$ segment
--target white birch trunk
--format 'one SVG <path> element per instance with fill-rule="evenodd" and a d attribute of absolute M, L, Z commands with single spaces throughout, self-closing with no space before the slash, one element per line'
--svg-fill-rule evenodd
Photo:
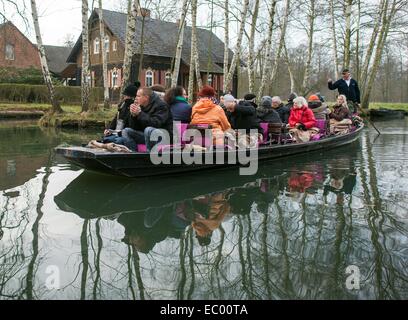
<path fill-rule="evenodd" d="M 261 75 L 261 82 L 259 87 L 257 96 L 259 102 L 264 91 L 272 65 L 271 49 L 272 45 L 272 39 L 274 23 L 274 19 L 277 0 L 271 0 L 271 7 L 269 13 L 268 33 L 266 43 L 264 62 L 264 68 L 260 69 Z"/>
<path fill-rule="evenodd" d="M 89 43 L 88 20 L 88 0 L 82 0 L 82 71 L 81 88 L 82 112 L 86 112 L 89 110 L 90 102 L 89 100 L 90 96 L 90 82 L 91 74 L 90 76 L 89 55 Z"/>
<path fill-rule="evenodd" d="M 229 12 L 228 3 L 229 5 L 229 0 L 225 0 L 224 7 L 224 55 L 223 76 L 223 89 L 224 95 L 227 91 L 227 85 L 226 81 L 229 67 Z"/>
<path fill-rule="evenodd" d="M 132 59 L 135 53 L 134 40 L 136 29 L 136 21 L 137 13 L 139 5 L 139 0 L 132 0 L 134 1 L 129 0 L 129 9 L 127 17 L 126 36 L 125 50 L 124 54 L 123 71 L 122 86 L 124 87 L 130 84 L 130 74 L 132 62 Z"/>
<path fill-rule="evenodd" d="M 255 0 L 253 13 L 252 17 L 250 33 L 249 42 L 249 47 L 248 68 L 249 93 L 250 92 L 254 92 L 254 88 L 255 68 L 255 51 L 254 53 L 255 37 L 256 23 L 258 18 L 259 6 L 259 0 Z"/>
<path fill-rule="evenodd" d="M 235 49 L 234 55 L 225 81 L 225 87 L 228 88 L 232 80 L 233 76 L 234 75 L 236 66 L 238 62 L 239 53 L 241 46 L 242 39 L 244 31 L 245 23 L 247 12 L 248 10 L 249 0 L 244 0 L 244 4 L 243 9 L 241 16 L 240 28 L 239 29 L 237 43 Z"/>
<path fill-rule="evenodd" d="M 295 92 L 296 90 L 296 85 L 294 76 L 292 68 L 290 64 L 289 54 L 288 53 L 287 48 L 285 43 L 284 46 L 284 53 L 285 61 L 287 65 L 290 81 L 290 89 L 291 93 Z"/>
<path fill-rule="evenodd" d="M 350 63 L 351 47 L 350 49 L 351 41 L 351 16 L 352 4 L 353 0 L 348 0 L 346 1 L 345 14 L 345 30 L 344 51 L 344 57 L 343 66 L 344 68 L 348 68 L 350 67 Z"/>
<path fill-rule="evenodd" d="M 37 45 L 39 53 L 40 60 L 43 77 L 49 93 L 51 105 L 50 113 L 62 113 L 63 111 L 61 107 L 59 102 L 56 97 L 54 88 L 51 77 L 49 72 L 48 65 L 44 48 L 43 44 L 39 25 L 37 9 L 35 0 L 31 0 L 31 5 L 33 22 L 35 30 Z"/>
<path fill-rule="evenodd" d="M 197 0 L 192 0 L 192 32 L 191 39 L 192 45 L 191 49 L 194 60 L 194 68 L 196 75 L 196 79 L 198 87 L 198 89 L 202 89 L 202 81 L 201 77 L 200 68 L 199 57 L 197 47 L 197 30 L 196 26 L 197 10 Z"/>
<path fill-rule="evenodd" d="M 109 109 L 110 105 L 109 92 L 109 87 L 107 73 L 107 51 L 105 47 L 105 40 L 104 42 L 105 36 L 103 19 L 102 0 L 98 0 L 99 10 L 99 24 L 101 44 L 102 62 L 102 77 L 104 89 L 104 109 Z"/>
<path fill-rule="evenodd" d="M 173 87 L 177 86 L 177 82 L 179 74 L 181 59 L 182 50 L 184 37 L 184 33 L 186 21 L 186 16 L 188 8 L 188 0 L 183 0 L 181 17 L 180 18 L 180 23 L 179 30 L 177 47 L 176 52 L 174 66 L 171 83 L 172 88 Z"/>
<path fill-rule="evenodd" d="M 302 85 L 301 95 L 305 96 L 308 92 L 309 84 L 309 80 L 311 72 L 311 64 L 313 52 L 313 42 L 315 18 L 316 14 L 315 8 L 316 2 L 315 0 L 310 0 L 310 11 L 308 17 L 309 26 L 308 33 L 308 42 L 307 59 L 306 63 L 304 76 L 303 80 Z"/>
<path fill-rule="evenodd" d="M 329 7 L 330 5 L 330 14 L 331 30 L 333 45 L 333 49 L 334 67 L 334 71 L 335 79 L 338 79 L 339 73 L 338 74 L 339 69 L 339 65 L 337 49 L 337 44 L 336 29 L 334 11 L 334 5 L 333 1 L 335 0 L 330 0 Z"/>

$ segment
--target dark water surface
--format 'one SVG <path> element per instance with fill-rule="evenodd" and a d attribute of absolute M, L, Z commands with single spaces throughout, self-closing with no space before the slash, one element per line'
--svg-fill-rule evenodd
<path fill-rule="evenodd" d="M 0 299 L 289 299 L 408 299 L 408 150 L 407 146 L 408 120 L 375 123 L 383 134 L 377 138 L 373 129 L 366 129 L 357 143 L 331 151 L 296 156 L 263 164 L 255 176 L 239 176 L 237 170 L 201 173 L 186 176 L 130 180 L 85 172 L 54 155 L 51 149 L 61 143 L 81 144 L 96 136 L 96 132 L 42 130 L 28 122 L 0 122 Z M 350 276 L 357 280 L 350 286 Z"/>

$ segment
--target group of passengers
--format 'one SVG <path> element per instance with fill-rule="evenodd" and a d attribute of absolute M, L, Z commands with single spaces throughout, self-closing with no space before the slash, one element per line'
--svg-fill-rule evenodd
<path fill-rule="evenodd" d="M 249 134 L 254 131 L 258 133 L 258 139 L 262 141 L 263 130 L 259 123 L 269 123 L 280 124 L 283 129 L 287 129 L 295 142 L 303 142 L 308 140 L 320 130 L 316 128 L 316 119 L 330 120 L 332 126 L 351 123 L 351 113 L 347 105 L 347 100 L 344 95 L 340 95 L 331 112 L 320 93 L 311 95 L 307 100 L 293 92 L 289 95 L 287 104 L 283 103 L 280 97 L 263 96 L 257 106 L 255 94 L 246 94 L 243 99 L 237 99 L 230 94 L 225 94 L 217 101 L 215 89 L 205 84 L 197 94 L 197 102 L 192 106 L 188 103 L 186 91 L 182 86 L 173 87 L 165 91 L 161 86 L 141 87 L 139 82 L 124 88 L 122 101 L 119 105 L 117 113 L 110 126 L 104 133 L 103 143 L 113 142 L 124 145 L 132 150 L 137 150 L 137 145 L 145 144 L 149 152 L 156 142 L 151 139 L 152 134 L 157 130 L 166 130 L 172 139 L 173 122 L 177 121 L 192 125 L 205 124 L 212 130 L 213 144 L 218 145 L 223 145 L 225 135 L 239 129 L 245 130 Z M 164 144 L 171 144 L 170 140 Z"/>

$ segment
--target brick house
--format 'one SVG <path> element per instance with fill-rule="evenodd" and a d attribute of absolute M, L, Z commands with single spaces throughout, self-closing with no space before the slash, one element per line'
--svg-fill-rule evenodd
<path fill-rule="evenodd" d="M 149 10 L 143 9 L 145 15 L 144 34 L 143 67 L 139 74 L 140 49 L 142 22 L 142 17 L 138 16 L 136 22 L 136 31 L 134 43 L 137 52 L 132 59 L 131 73 L 130 77 L 131 81 L 139 80 L 142 86 L 150 86 L 154 84 L 159 84 L 165 87 L 170 87 L 172 63 L 176 52 L 178 29 L 178 23 L 167 22 L 151 18 Z M 109 87 L 118 93 L 122 83 L 122 70 L 124 57 L 127 19 L 127 14 L 107 10 L 103 10 L 103 20 L 105 27 L 105 38 L 103 42 L 100 38 L 98 10 L 94 10 L 89 19 L 89 31 L 90 35 L 89 44 L 92 86 L 102 86 L 102 55 L 101 44 L 105 45 L 107 49 L 108 65 L 108 79 Z M 223 77 L 224 43 L 213 33 L 205 29 L 197 28 L 198 47 L 200 63 L 202 81 L 206 83 L 209 77 L 209 82 L 220 94 L 222 90 Z M 185 26 L 183 46 L 178 83 L 187 89 L 188 85 L 191 39 L 191 27 Z M 77 85 L 80 85 L 82 58 L 82 40 L 80 36 L 66 62 L 77 64 Z M 235 73 L 232 85 L 232 90 L 236 95 L 237 85 L 237 77 Z M 231 63 L 233 54 L 230 49 L 229 59 Z"/>
<path fill-rule="evenodd" d="M 0 67 L 12 67 L 20 69 L 32 68 L 41 69 L 40 59 L 37 46 L 30 41 L 12 22 L 7 22 L 0 25 Z M 73 78 L 75 77 L 76 65 L 68 64 L 66 61 L 71 51 L 71 48 L 60 46 L 51 46 L 45 45 L 44 47 L 50 72 L 56 77 L 62 79 Z"/>
<path fill-rule="evenodd" d="M 33 67 L 40 69 L 40 60 L 37 48 L 12 22 L 6 22 L 0 25 L 0 67 L 14 67 L 23 69 Z"/>

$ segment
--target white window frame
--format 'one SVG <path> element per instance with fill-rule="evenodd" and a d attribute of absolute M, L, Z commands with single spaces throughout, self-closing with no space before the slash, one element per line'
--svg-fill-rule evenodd
<path fill-rule="evenodd" d="M 207 81 L 208 85 L 212 86 L 213 84 L 213 75 L 212 74 L 208 74 L 208 78 Z"/>
<path fill-rule="evenodd" d="M 5 51 L 5 60 L 15 60 L 15 49 L 14 45 L 7 43 L 6 42 Z"/>
<path fill-rule="evenodd" d="M 111 87 L 116 88 L 118 87 L 118 70 L 116 68 L 111 71 Z"/>
<path fill-rule="evenodd" d="M 99 54 L 100 52 L 100 40 L 98 36 L 96 39 L 95 37 L 94 44 L 94 54 Z"/>
<path fill-rule="evenodd" d="M 112 43 L 112 51 L 117 51 L 117 42 L 115 39 Z"/>
<path fill-rule="evenodd" d="M 165 86 L 166 88 L 170 88 L 171 86 L 172 76 L 171 72 L 167 71 L 165 74 Z"/>
<path fill-rule="evenodd" d="M 104 44 L 106 52 L 107 53 L 109 53 L 110 45 L 110 39 L 108 35 L 106 35 L 104 40 Z"/>
<path fill-rule="evenodd" d="M 151 70 L 147 70 L 145 74 L 145 83 L 146 87 L 149 87 L 153 85 L 154 81 L 154 72 Z M 149 82 L 149 81 L 151 81 L 150 85 Z"/>

